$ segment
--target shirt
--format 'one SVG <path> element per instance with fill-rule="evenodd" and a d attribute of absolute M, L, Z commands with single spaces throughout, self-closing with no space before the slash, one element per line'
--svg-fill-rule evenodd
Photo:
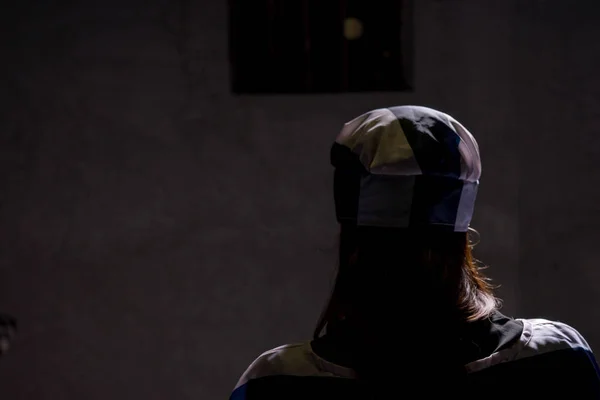
<path fill-rule="evenodd" d="M 478 398 L 492 399 L 525 398 L 541 398 L 600 399 L 600 372 L 591 348 L 579 332 L 565 323 L 543 319 L 511 319 L 523 327 L 513 340 L 506 340 L 515 333 L 513 329 L 503 329 L 498 321 L 494 321 L 487 335 L 488 340 L 492 335 L 499 345 L 487 356 L 468 362 L 465 367 L 468 373 L 467 384 L 470 394 L 478 394 Z M 244 371 L 229 400 L 302 399 L 368 399 L 368 389 L 361 384 L 353 370 L 325 359 L 317 354 L 310 342 L 283 345 L 264 352 Z M 413 393 L 402 393 L 402 376 L 398 376 L 398 388 L 395 394 L 388 398 L 420 398 Z M 431 365 L 434 369 L 436 360 L 431 360 Z M 427 382 L 426 371 L 422 379 Z"/>

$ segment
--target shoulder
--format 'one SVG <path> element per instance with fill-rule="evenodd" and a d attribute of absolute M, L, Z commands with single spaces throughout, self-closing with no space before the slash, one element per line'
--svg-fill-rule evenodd
<path fill-rule="evenodd" d="M 578 330 L 566 323 L 544 319 L 526 319 L 522 320 L 526 326 L 525 333 L 528 335 L 526 344 L 523 350 L 525 356 L 562 350 L 579 350 L 588 352 L 592 352 L 591 348 L 586 340 Z"/>
<path fill-rule="evenodd" d="M 523 333 L 519 342 L 511 347 L 501 351 L 491 357 L 494 362 L 488 363 L 487 368 L 481 368 L 473 378 L 483 385 L 499 381 L 511 382 L 514 386 L 519 388 L 524 397 L 543 398 L 554 398 L 558 394 L 569 393 L 570 398 L 600 398 L 600 373 L 597 362 L 587 341 L 579 331 L 566 323 L 544 319 L 520 319 L 524 326 Z"/>
<path fill-rule="evenodd" d="M 575 374 L 579 377 L 573 380 L 586 379 L 596 385 L 600 380 L 600 372 L 593 351 L 584 337 L 576 328 L 563 322 L 541 319 L 523 319 L 524 329 L 521 345 L 511 363 L 517 368 L 540 371 L 562 371 L 563 375 Z"/>
<path fill-rule="evenodd" d="M 516 320 L 523 324 L 523 331 L 518 341 L 511 345 L 485 358 L 473 362 L 467 365 L 467 369 L 471 372 L 480 372 L 492 368 L 496 371 L 500 369 L 518 369 L 522 368 L 539 370 L 556 366 L 581 366 L 596 369 L 597 365 L 592 351 L 587 341 L 579 331 L 570 325 L 562 322 L 539 318 L 535 319 L 526 319 L 520 318 Z"/>
<path fill-rule="evenodd" d="M 310 342 L 304 342 L 302 343 L 288 344 L 277 347 L 264 352 L 257 357 L 247 368 L 240 378 L 236 386 L 238 388 L 253 380 L 269 376 L 282 375 L 308 376 L 317 374 L 319 370 L 311 356 Z"/>

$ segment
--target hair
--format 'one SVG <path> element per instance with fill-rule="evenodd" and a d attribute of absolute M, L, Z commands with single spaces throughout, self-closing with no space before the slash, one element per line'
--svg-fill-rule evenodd
<path fill-rule="evenodd" d="M 339 236 L 338 268 L 330 298 L 319 319 L 313 337 L 318 340 L 324 330 L 328 335 L 342 325 L 347 330 L 354 330 L 353 351 L 357 352 L 357 364 L 353 366 L 359 376 L 373 383 L 394 372 L 388 369 L 394 368 L 392 360 L 404 359 L 417 368 L 415 362 L 425 362 L 430 369 L 433 356 L 436 364 L 436 373 L 449 379 L 466 374 L 459 352 L 454 344 L 459 338 L 460 327 L 467 323 L 487 318 L 499 307 L 499 301 L 495 296 L 489 279 L 482 272 L 483 266 L 471 255 L 474 245 L 467 232 L 451 232 L 434 229 L 413 230 L 392 228 L 360 227 L 342 224 Z M 373 349 L 373 343 L 380 343 L 394 340 L 395 345 L 386 347 L 384 352 Z M 423 344 L 395 350 L 400 344 L 410 340 Z"/>

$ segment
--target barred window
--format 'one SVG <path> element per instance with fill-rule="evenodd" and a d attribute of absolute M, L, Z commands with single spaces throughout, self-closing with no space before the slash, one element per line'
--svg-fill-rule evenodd
<path fill-rule="evenodd" d="M 232 92 L 236 93 L 273 94 L 396 91 L 412 90 L 411 74 L 412 70 L 410 3 L 403 0 L 229 0 L 229 42 Z"/>

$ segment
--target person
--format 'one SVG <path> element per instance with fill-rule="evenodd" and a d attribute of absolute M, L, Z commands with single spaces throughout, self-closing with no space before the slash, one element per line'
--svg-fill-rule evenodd
<path fill-rule="evenodd" d="M 600 399 L 600 375 L 592 350 L 582 335 L 569 324 L 552 320 L 515 318 L 503 315 L 493 287 L 472 253 L 475 231 L 470 227 L 481 173 L 480 150 L 472 134 L 454 118 L 443 112 L 420 106 L 399 106 L 372 110 L 345 124 L 331 149 L 331 161 L 334 168 L 334 199 L 337 220 L 339 224 L 338 269 L 330 298 L 317 323 L 313 339 L 307 342 L 280 346 L 261 354 L 244 372 L 230 396 L 231 400 L 294 399 L 327 399 L 536 398 Z"/>
<path fill-rule="evenodd" d="M 16 320 L 12 316 L 5 314 L 0 313 L 0 357 L 7 353 L 12 343 L 14 336 L 16 332 Z"/>

